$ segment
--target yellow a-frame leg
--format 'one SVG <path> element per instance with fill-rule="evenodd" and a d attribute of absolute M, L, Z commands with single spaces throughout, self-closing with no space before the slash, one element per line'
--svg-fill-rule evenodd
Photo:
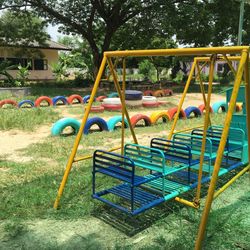
<path fill-rule="evenodd" d="M 244 68 L 248 71 L 245 65 L 248 58 L 248 50 L 244 49 L 241 54 L 241 58 L 237 73 L 235 82 L 230 101 L 228 112 L 226 116 L 225 124 L 218 150 L 211 181 L 209 187 L 208 193 L 200 224 L 198 234 L 196 241 L 195 248 L 196 250 L 200 250 L 202 248 L 202 244 L 204 237 L 208 218 L 212 203 L 216 186 L 219 171 L 223 156 L 224 149 L 226 144 L 233 112 L 234 112 L 236 101 L 238 93 L 242 78 Z M 247 119 L 249 123 L 249 110 L 248 108 Z M 249 86 L 247 86 L 248 92 L 249 90 Z M 249 82 L 248 78 L 247 80 L 248 84 Z M 250 140 L 249 143 L 250 145 Z"/>

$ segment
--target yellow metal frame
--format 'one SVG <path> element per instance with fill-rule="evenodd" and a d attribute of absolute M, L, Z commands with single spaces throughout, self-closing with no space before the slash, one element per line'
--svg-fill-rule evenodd
<path fill-rule="evenodd" d="M 201 249 L 209 214 L 214 196 L 217 197 L 218 193 L 215 193 L 216 184 L 228 133 L 230 124 L 235 107 L 236 101 L 244 70 L 244 74 L 246 89 L 246 99 L 249 100 L 250 94 L 249 71 L 248 61 L 249 55 L 249 46 L 236 46 L 234 47 L 220 47 L 198 48 L 165 49 L 151 50 L 110 51 L 104 53 L 102 61 L 96 78 L 86 111 L 84 114 L 80 128 L 75 140 L 58 192 L 56 199 L 54 203 L 54 208 L 58 208 L 63 192 L 73 164 L 75 162 L 92 158 L 91 155 L 76 158 L 77 150 L 82 136 L 83 130 L 89 115 L 90 110 L 106 65 L 107 64 L 113 77 L 114 84 L 121 100 L 122 106 L 122 128 L 121 145 L 110 150 L 113 151 L 120 149 L 123 154 L 124 136 L 124 118 L 127 118 L 131 134 L 135 143 L 138 143 L 136 136 L 130 121 L 128 112 L 126 108 L 124 95 L 125 91 L 125 67 L 126 69 L 125 58 L 128 57 L 155 56 L 197 56 L 194 60 L 189 77 L 185 86 L 182 97 L 178 106 L 177 113 L 170 131 L 169 138 L 171 138 L 174 133 L 179 114 L 181 110 L 182 106 L 196 67 L 198 72 L 195 78 L 199 79 L 201 91 L 206 109 L 206 112 L 204 125 L 205 131 L 211 122 L 209 115 L 209 109 L 212 90 L 213 69 L 215 60 L 226 61 L 232 71 L 236 75 L 235 82 L 228 110 L 225 121 L 224 128 L 218 150 L 218 155 L 216 159 L 206 201 L 202 216 L 197 238 L 196 242 L 195 249 Z M 207 98 L 205 93 L 203 84 L 200 75 L 201 69 L 208 63 L 210 63 L 209 88 Z M 115 68 L 119 58 L 123 58 L 123 73 L 122 90 L 119 84 Z M 198 192 L 194 203 L 177 197 L 176 196 L 175 200 L 191 207 L 197 208 L 199 205 L 199 200 L 200 196 L 199 191 L 201 185 L 199 183 Z M 250 128 L 250 102 L 246 102 L 247 118 L 247 127 Z M 239 65 L 236 72 L 230 62 L 234 60 L 239 60 Z M 201 159 L 203 162 L 204 154 L 205 140 L 202 141 L 202 152 Z M 250 131 L 248 134 L 248 141 L 250 145 Z M 199 62 L 203 62 L 202 68 L 199 67 Z M 250 146 L 248 149 L 249 160 L 250 158 Z M 226 56 L 231 54 L 238 56 Z M 114 65 L 112 59 L 116 60 Z M 250 169 L 247 167 L 244 172 Z M 199 175 L 199 180 L 202 178 Z"/>

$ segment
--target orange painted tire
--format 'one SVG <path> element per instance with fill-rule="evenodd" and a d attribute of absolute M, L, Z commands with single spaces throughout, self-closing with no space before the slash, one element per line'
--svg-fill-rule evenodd
<path fill-rule="evenodd" d="M 149 103 L 145 102 L 142 103 L 143 107 L 147 108 L 151 108 L 158 107 L 160 105 L 159 102 L 155 101 L 157 102 L 147 102 Z"/>
<path fill-rule="evenodd" d="M 151 126 L 152 124 L 151 120 L 148 116 L 141 114 L 137 114 L 133 116 L 132 116 L 130 120 L 131 122 L 132 127 L 134 128 L 139 121 L 144 120 L 145 124 L 145 126 Z"/>
<path fill-rule="evenodd" d="M 198 107 L 203 115 L 204 111 L 205 113 L 205 105 L 203 104 L 199 105 Z M 210 113 L 213 113 L 213 110 L 211 106 L 210 107 Z"/>
<path fill-rule="evenodd" d="M 165 95 L 163 90 L 156 90 L 153 94 L 153 96 L 158 97 L 164 97 Z"/>
<path fill-rule="evenodd" d="M 98 96 L 96 99 L 96 101 L 100 102 L 104 101 L 102 100 L 108 97 L 106 96 Z"/>
<path fill-rule="evenodd" d="M 1 101 L 0 102 L 0 108 L 2 108 L 5 104 L 9 104 L 17 108 L 18 107 L 18 103 L 16 101 L 8 99 L 6 99 Z"/>
<path fill-rule="evenodd" d="M 79 102 L 76 102 L 82 104 L 83 102 L 83 100 L 81 96 L 76 94 L 72 94 L 74 95 L 70 95 L 67 99 L 67 100 L 69 104 L 73 104 L 74 100 L 77 100 Z"/>
<path fill-rule="evenodd" d="M 173 90 L 169 89 L 164 89 L 163 91 L 165 96 L 172 96 L 173 94 Z"/>
<path fill-rule="evenodd" d="M 154 92 L 151 90 L 147 90 L 143 92 L 143 96 L 153 96 Z"/>
<path fill-rule="evenodd" d="M 40 107 L 41 102 L 46 101 L 48 104 L 48 106 L 53 106 L 53 104 L 52 99 L 47 96 L 42 96 L 38 98 L 37 98 L 34 104 L 35 107 Z"/>
<path fill-rule="evenodd" d="M 241 112 L 243 108 L 243 103 L 236 103 L 235 110 L 235 112 Z"/>
<path fill-rule="evenodd" d="M 169 108 L 168 113 L 171 120 L 172 120 L 177 112 L 177 109 L 179 108 L 175 107 L 170 109 Z M 180 119 L 186 119 L 187 118 L 186 115 L 185 111 L 182 109 L 181 110 L 179 116 Z"/>
<path fill-rule="evenodd" d="M 104 112 L 104 107 L 100 106 L 92 106 L 90 110 L 91 113 L 100 113 Z M 86 110 L 87 106 L 86 108 L 85 106 L 85 112 Z"/>
<path fill-rule="evenodd" d="M 102 104 L 102 108 L 103 106 L 105 110 L 110 111 L 120 111 L 122 109 L 122 105 L 120 104 Z"/>
<path fill-rule="evenodd" d="M 151 113 L 150 117 L 152 124 L 156 124 L 158 120 L 162 118 L 163 122 L 164 123 L 165 123 L 171 120 L 171 119 L 167 111 L 153 111 L 155 112 Z"/>

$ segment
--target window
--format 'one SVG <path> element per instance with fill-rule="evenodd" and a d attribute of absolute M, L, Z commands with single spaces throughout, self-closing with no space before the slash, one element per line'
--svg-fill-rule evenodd
<path fill-rule="evenodd" d="M 7 58 L 5 59 L 9 62 L 10 66 L 16 66 L 11 69 L 13 70 L 17 70 L 19 65 L 21 65 L 23 67 L 27 67 L 29 62 L 30 67 L 29 65 L 28 69 L 31 70 L 32 70 L 32 61 L 31 59 L 23 58 Z"/>
<path fill-rule="evenodd" d="M 48 70 L 48 61 L 45 59 L 34 59 L 34 70 Z"/>

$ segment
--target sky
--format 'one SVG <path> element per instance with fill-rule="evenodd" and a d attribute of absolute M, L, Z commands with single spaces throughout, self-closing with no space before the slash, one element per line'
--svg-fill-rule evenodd
<path fill-rule="evenodd" d="M 57 41 L 58 40 L 58 36 L 62 36 L 62 34 L 61 34 L 57 31 L 58 27 L 59 26 L 52 26 L 50 23 L 47 29 L 48 32 L 51 37 L 51 38 L 53 41 Z"/>

